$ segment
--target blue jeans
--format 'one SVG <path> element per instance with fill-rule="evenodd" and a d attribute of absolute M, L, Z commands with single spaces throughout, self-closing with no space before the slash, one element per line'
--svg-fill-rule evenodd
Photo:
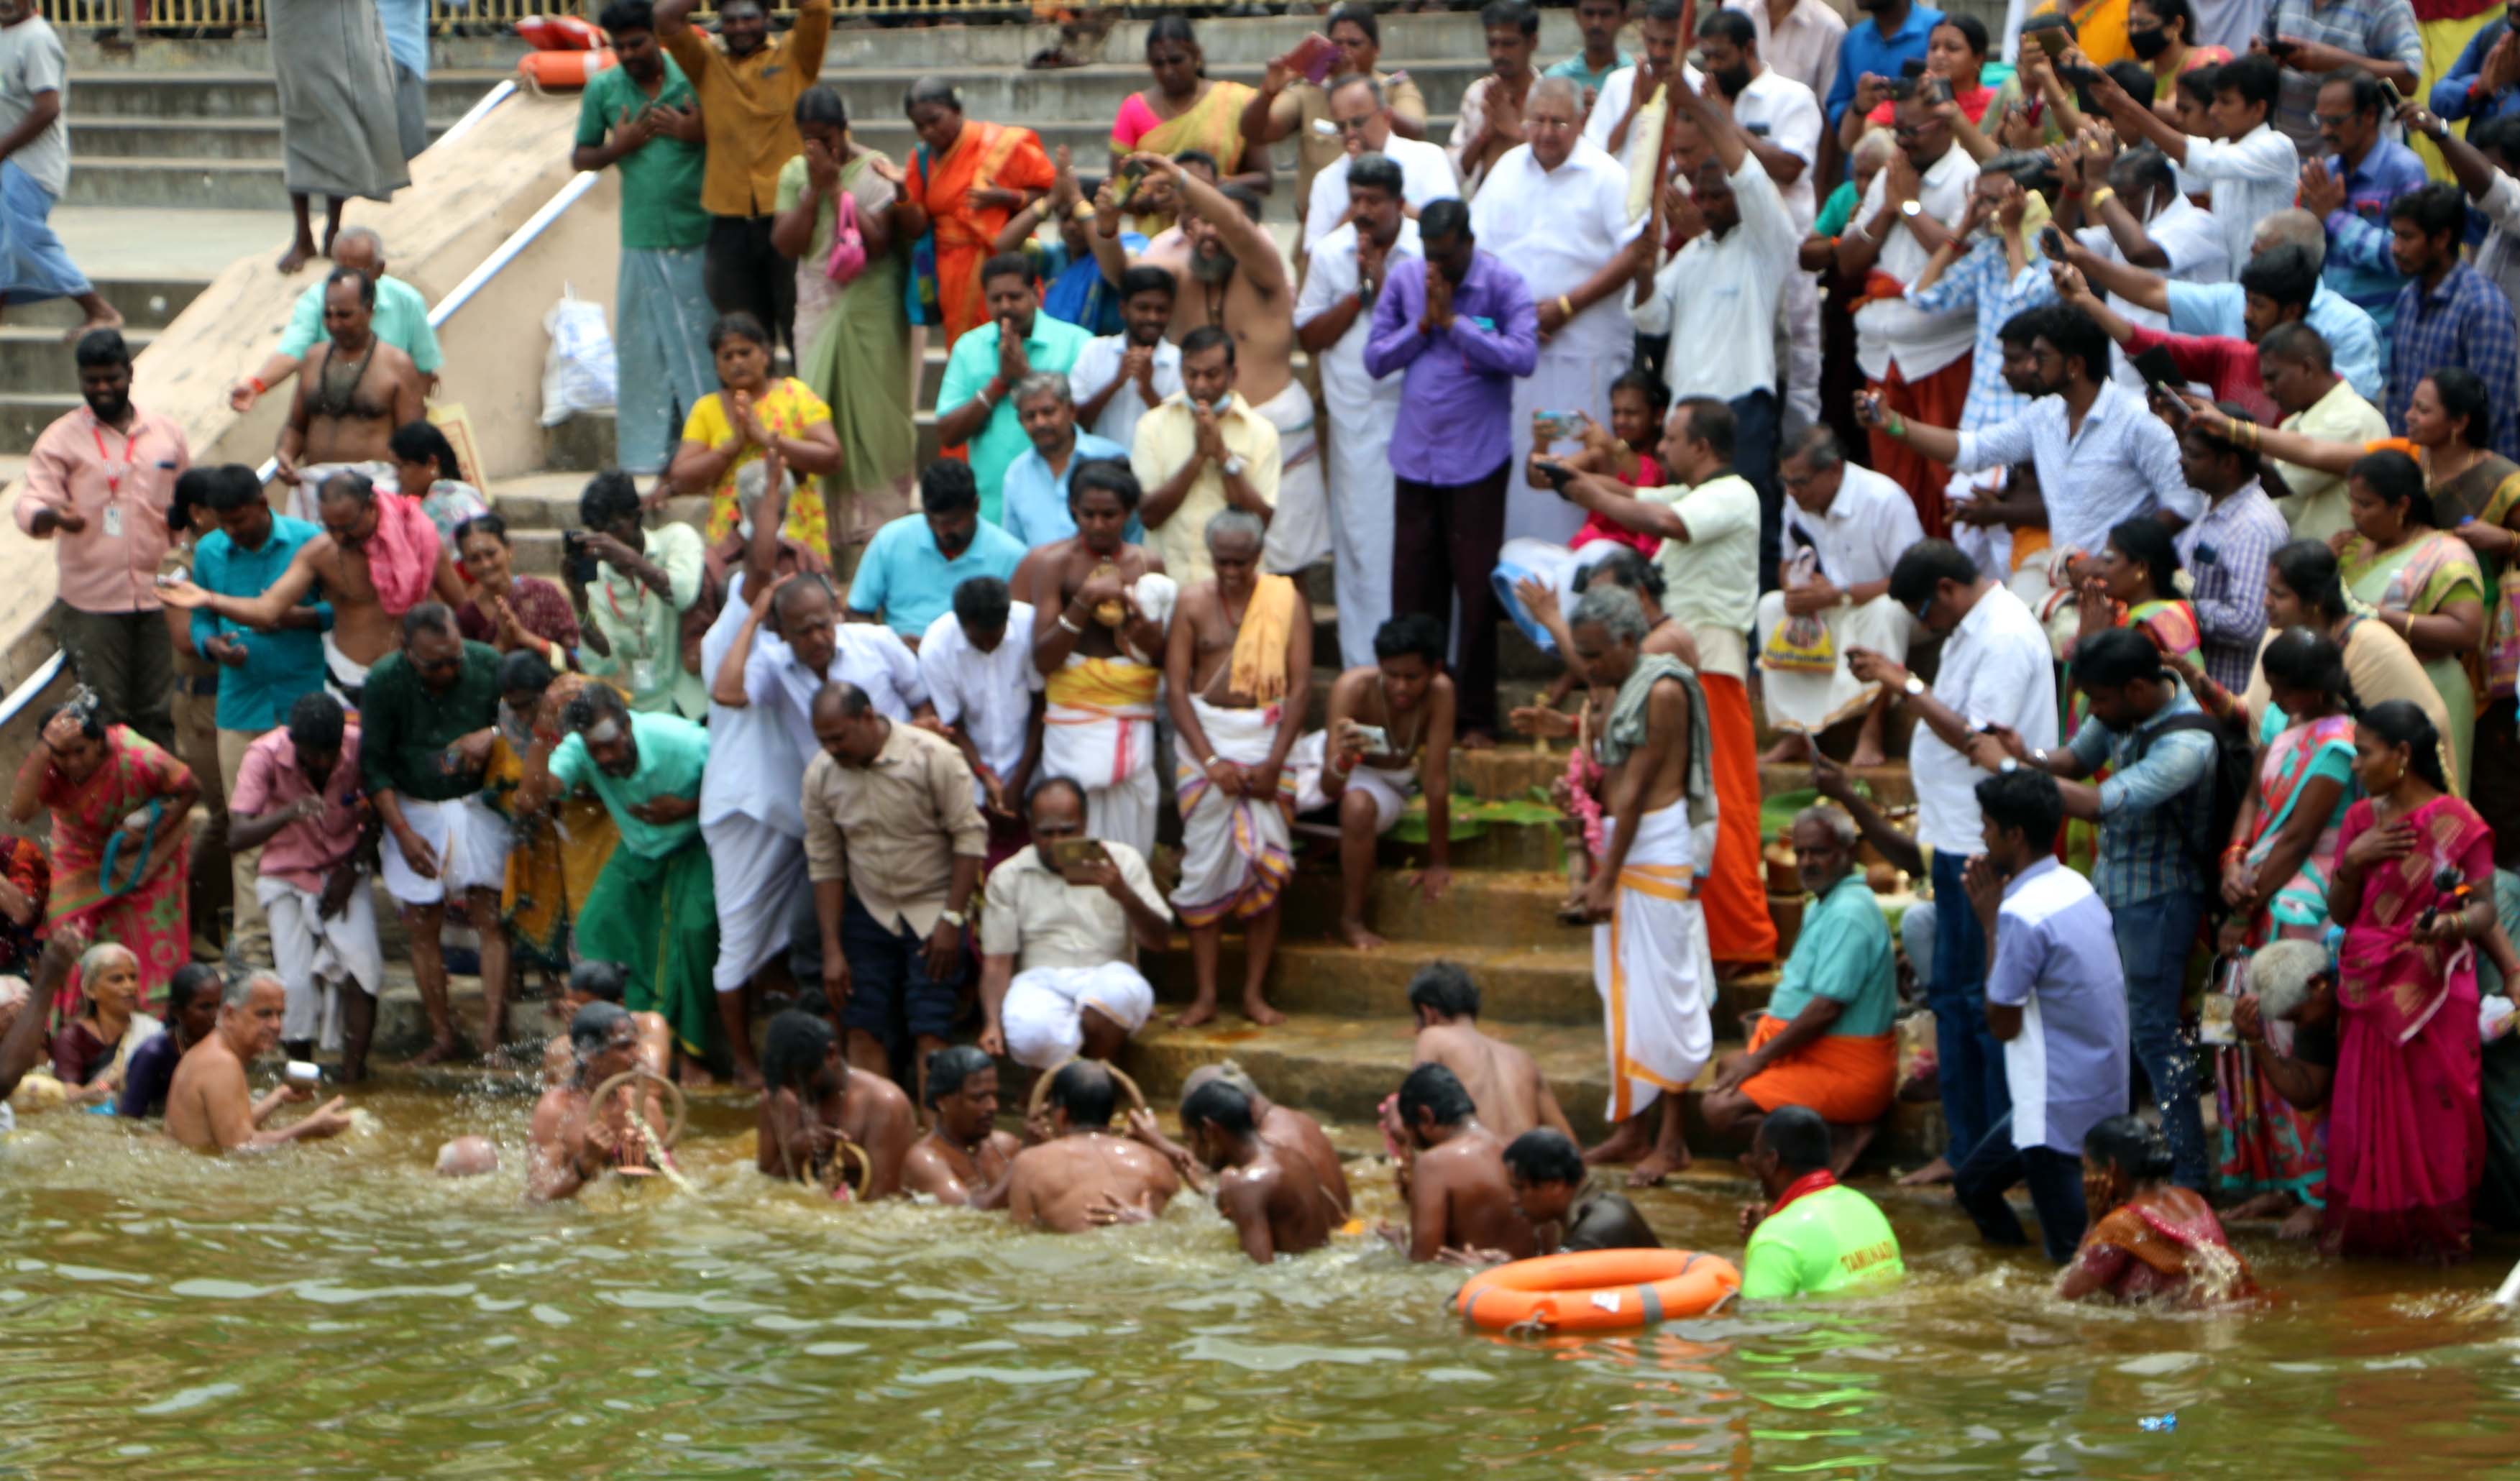
<path fill-rule="evenodd" d="M 2205 1191 L 2209 1169 L 2197 1092 L 2197 1052 L 2181 1036 L 2180 1017 L 2186 964 L 2194 939 L 2202 903 L 2193 893 L 2174 892 L 2112 909 L 2114 928 L 2126 980 L 2132 1048 L 2158 1106 L 2174 1163 L 2173 1180 L 2191 1190 Z"/>
<path fill-rule="evenodd" d="M 1984 984 L 1987 966 L 1985 934 L 1962 885 L 1963 856 L 1937 850 L 1932 859 L 1936 935 L 1927 999 L 1936 1020 L 1938 1070 L 1950 1156 L 1955 1164 L 1984 1141 L 1994 1126 L 2010 1111 L 2010 1100 L 2001 1049 L 1986 1022 Z"/>
<path fill-rule="evenodd" d="M 1735 418 L 1733 471 L 1752 484 L 1759 496 L 1761 508 L 1760 536 L 1760 590 L 1778 589 L 1782 521 L 1782 491 L 1778 476 L 1780 406 L 1773 390 L 1761 389 L 1732 400 L 1728 403 Z"/>
<path fill-rule="evenodd" d="M 2014 1145 L 2008 1110 L 1976 1147 L 1955 1166 L 1955 1193 L 1988 1243 L 2015 1246 L 2027 1244 L 2027 1236 L 2004 1197 L 2011 1188 L 2026 1182 L 2040 1227 L 2042 1248 L 2051 1263 L 2062 1266 L 2073 1257 L 2089 1220 L 2083 1190 L 2080 1157 L 2047 1147 L 2018 1148 Z"/>

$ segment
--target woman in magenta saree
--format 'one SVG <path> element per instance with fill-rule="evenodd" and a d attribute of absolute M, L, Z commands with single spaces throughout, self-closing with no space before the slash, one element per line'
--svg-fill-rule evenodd
<path fill-rule="evenodd" d="M 2474 952 L 2496 924 L 2491 831 L 2467 802 L 2446 793 L 2433 726 L 2412 704 L 2393 700 L 2373 707 L 2357 729 L 2357 775 L 2367 795 L 2346 814 L 2328 898 L 2331 918 L 2345 924 L 2338 973 L 2339 1057 L 2329 1114 L 2327 1210 L 2323 1246 L 2331 1253 L 2408 1256 L 2448 1262 L 2468 1252 L 2470 1202 L 2485 1163 Z"/>

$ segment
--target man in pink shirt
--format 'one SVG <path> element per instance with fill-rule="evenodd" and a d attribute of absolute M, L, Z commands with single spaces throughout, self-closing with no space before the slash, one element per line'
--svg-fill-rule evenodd
<path fill-rule="evenodd" d="M 342 1052 L 341 1081 L 350 1084 L 363 1078 L 383 968 L 371 892 L 363 885 L 373 868 L 382 825 L 360 788 L 359 736 L 337 699 L 318 690 L 297 699 L 285 726 L 259 738 L 248 747 L 230 802 L 230 844 L 237 852 L 261 847 L 256 898 L 269 919 L 274 964 L 287 992 L 281 1041 L 292 1058 L 310 1059 L 317 1048 Z"/>
<path fill-rule="evenodd" d="M 58 565 L 57 639 L 79 681 L 102 696 L 104 721 L 127 724 L 162 747 L 173 749 L 171 639 L 154 584 L 158 563 L 170 541 L 167 516 L 175 481 L 190 464 L 186 437 L 174 421 L 140 410 L 131 403 L 132 360 L 121 334 L 106 328 L 83 335 L 74 349 L 84 405 L 48 426 L 33 447 L 14 516 L 25 534 L 55 541 Z"/>

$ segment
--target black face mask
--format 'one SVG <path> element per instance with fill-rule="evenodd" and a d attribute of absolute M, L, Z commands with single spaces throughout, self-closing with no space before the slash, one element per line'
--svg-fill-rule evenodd
<path fill-rule="evenodd" d="M 2157 27 L 2143 31 L 2130 30 L 2127 34 L 2130 48 L 2138 60 L 2149 62 L 2163 54 L 2169 48 L 2170 40 L 2164 28 Z"/>

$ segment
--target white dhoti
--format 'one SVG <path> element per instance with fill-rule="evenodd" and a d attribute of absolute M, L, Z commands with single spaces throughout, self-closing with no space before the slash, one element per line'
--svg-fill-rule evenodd
<path fill-rule="evenodd" d="M 1291 381 L 1275 398 L 1252 408 L 1279 431 L 1280 476 L 1275 505 L 1264 546 L 1262 565 L 1268 573 L 1296 573 L 1331 552 L 1330 522 L 1311 391 L 1299 381 Z"/>
<path fill-rule="evenodd" d="M 297 488 L 292 493 L 288 515 L 320 525 L 317 501 L 322 484 L 329 478 L 343 472 L 355 472 L 368 476 L 378 491 L 399 493 L 396 466 L 387 462 L 302 464 L 297 470 Z"/>
<path fill-rule="evenodd" d="M 716 993 L 740 992 L 763 965 L 789 949 L 791 921 L 811 892 L 801 841 L 745 815 L 736 814 L 700 829 L 711 860 L 719 925 L 719 953 L 711 977 Z"/>
<path fill-rule="evenodd" d="M 341 1049 L 340 988 L 349 983 L 373 998 L 381 992 L 383 968 L 372 896 L 364 877 L 350 892 L 342 914 L 327 919 L 320 911 L 320 892 L 304 889 L 281 877 L 258 876 L 254 893 L 269 921 L 274 965 L 286 991 L 282 1037 L 286 1042 L 314 1041 L 327 1053 Z"/>
<path fill-rule="evenodd" d="M 1418 777 L 1414 768 L 1384 769 L 1358 764 L 1348 775 L 1345 791 L 1364 793 L 1372 799 L 1375 810 L 1375 834 L 1387 832 L 1395 826 L 1409 799 L 1418 791 Z M 1295 810 L 1299 817 L 1334 805 L 1320 785 L 1327 766 L 1328 731 L 1319 731 L 1300 737 L 1287 757 L 1286 770 L 1294 779 L 1296 793 Z M 1327 825 L 1316 823 L 1297 823 L 1296 828 L 1310 834 L 1335 837 L 1339 831 L 1334 822 Z"/>
<path fill-rule="evenodd" d="M 1713 1055 L 1710 1010 L 1715 979 L 1702 908 L 1693 897 L 1696 849 L 1687 803 L 1683 800 L 1642 818 L 1619 875 L 1612 920 L 1594 927 L 1594 976 L 1605 1009 L 1605 1037 L 1612 1088 L 1608 1120 L 1625 1121 L 1652 1104 L 1661 1094 L 1684 1092 Z M 1603 839 L 1612 836 L 1618 820 L 1603 818 Z"/>
<path fill-rule="evenodd" d="M 1508 540 L 1533 539 L 1564 547 L 1585 521 L 1586 512 L 1548 488 L 1531 489 L 1522 471 L 1533 449 L 1531 420 L 1536 411 L 1588 413 L 1601 426 L 1610 424 L 1609 387 L 1630 366 L 1631 332 L 1622 317 L 1615 344 L 1591 332 L 1565 335 L 1541 346 L 1534 375 L 1514 381 L 1511 420 L 1512 460 L 1508 472 L 1508 503 L 1504 533 Z M 1552 448 L 1571 455 L 1581 444 L 1570 439 L 1552 444 Z M 1471 477 L 1484 475 L 1487 470 L 1464 471 Z"/>
<path fill-rule="evenodd" d="M 504 884 L 511 834 L 508 823 L 480 800 L 477 793 L 434 803 L 401 795 L 398 801 L 406 823 L 429 845 L 435 857 L 436 878 L 424 877 L 411 867 L 393 830 L 387 829 L 381 851 L 382 863 L 382 877 L 389 894 L 404 905 L 425 906 L 441 903 L 450 892 L 458 894 L 476 888 L 500 891 Z"/>
<path fill-rule="evenodd" d="M 1771 727 L 1816 734 L 1862 713 L 1878 696 L 1879 686 L 1855 680 L 1844 657 L 1852 648 L 1866 648 L 1896 658 L 1908 651 L 1914 626 L 1912 615 L 1885 594 L 1858 606 L 1833 608 L 1819 614 L 1830 636 L 1835 662 L 1827 672 L 1771 666 L 1766 651 L 1770 636 L 1786 621 L 1783 593 L 1772 591 L 1761 597 L 1756 607 L 1756 641 L 1761 653 L 1761 688 Z"/>
<path fill-rule="evenodd" d="M 372 665 L 351 658 L 337 646 L 334 631 L 327 629 L 320 636 L 327 673 L 326 690 L 347 709 L 356 713 Z"/>
<path fill-rule="evenodd" d="M 1060 670 L 1047 677 L 1040 775 L 1073 779 L 1085 791 L 1088 835 L 1128 844 L 1148 855 L 1154 847 L 1159 795 L 1154 768 L 1156 695 L 1161 675 L 1158 667 L 1120 658 L 1090 658 L 1072 653 Z"/>
<path fill-rule="evenodd" d="M 1503 611 L 1543 653 L 1555 653 L 1555 639 L 1530 614 L 1513 587 L 1523 578 L 1537 578 L 1554 589 L 1561 614 L 1571 615 L 1579 599 L 1574 586 L 1580 573 L 1626 546 L 1614 540 L 1592 540 L 1577 549 L 1534 539 L 1512 539 L 1505 542 L 1490 579 L 1494 593 Z"/>
<path fill-rule="evenodd" d="M 1229 917 L 1247 918 L 1272 910 L 1291 873 L 1290 817 L 1295 785 L 1291 771 L 1281 770 L 1277 794 L 1259 799 L 1223 794 L 1203 768 L 1185 759 L 1176 763 L 1176 785 L 1184 828 L 1183 875 L 1170 900 L 1186 924 L 1202 927 Z M 1265 762 L 1282 716 L 1277 704 L 1247 709 L 1218 707 L 1193 696 L 1191 703 L 1214 756 L 1247 767 Z"/>
<path fill-rule="evenodd" d="M 1816 274 L 1795 271 L 1786 273 L 1779 307 L 1786 333 L 1785 380 L 1786 405 L 1810 424 L 1821 421 L 1819 389 L 1822 367 L 1821 296 Z"/>
<path fill-rule="evenodd" d="M 1391 582 L 1393 563 L 1395 480 L 1388 454 L 1397 409 L 1377 399 L 1355 410 L 1353 424 L 1333 404 L 1327 462 L 1328 503 L 1332 512 L 1333 576 L 1342 667 L 1353 668 L 1374 663 L 1373 638 L 1392 613 Z"/>
<path fill-rule="evenodd" d="M 1041 1072 L 1053 1069 L 1080 1054 L 1084 1038 L 1081 1013 L 1091 1008 L 1133 1032 L 1144 1025 L 1153 1010 L 1153 991 L 1136 965 L 1117 961 L 1095 966 L 1032 968 L 1013 976 L 1001 1008 L 1001 1022 L 1009 1055 L 1018 1062 Z"/>

